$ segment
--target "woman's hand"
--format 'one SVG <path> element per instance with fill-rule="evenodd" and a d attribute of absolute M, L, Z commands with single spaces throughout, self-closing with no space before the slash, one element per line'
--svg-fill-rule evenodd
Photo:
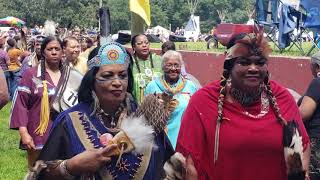
<path fill-rule="evenodd" d="M 91 172 L 92 173 L 98 171 L 102 166 L 111 161 L 111 158 L 109 157 L 104 156 L 103 154 L 107 154 L 109 152 L 114 150 L 117 146 L 118 145 L 110 145 L 98 150 L 94 149 L 95 150 L 88 150 L 73 157 L 67 161 L 67 170 L 73 175 L 79 175 L 83 173 Z"/>
<path fill-rule="evenodd" d="M 197 178 L 198 176 L 196 168 L 195 169 L 194 163 L 190 155 L 186 158 L 185 170 L 186 174 L 185 175 L 185 180 L 196 180 L 199 178 Z"/>
<path fill-rule="evenodd" d="M 29 150 L 34 150 L 36 149 L 33 139 L 28 132 L 26 127 L 21 127 L 20 126 L 19 131 L 21 138 L 22 144 L 26 145 Z"/>

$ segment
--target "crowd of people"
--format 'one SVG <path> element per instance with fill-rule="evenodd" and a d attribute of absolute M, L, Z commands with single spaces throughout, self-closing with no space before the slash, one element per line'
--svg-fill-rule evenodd
<path fill-rule="evenodd" d="M 183 57 L 175 48 L 175 44 L 169 41 L 164 43 L 160 55 L 151 52 L 148 37 L 144 34 L 138 34 L 132 37 L 130 50 L 115 42 L 108 42 L 100 45 L 97 40 L 89 38 L 83 39 L 79 30 L 75 30 L 65 34 L 62 40 L 56 35 L 41 33 L 22 43 L 23 35 L 11 38 L 2 33 L 0 40 L 0 109 L 11 99 L 12 107 L 9 123 L 10 129 L 18 130 L 21 140 L 18 148 L 26 150 L 28 169 L 27 179 L 144 179 L 231 180 L 235 179 L 242 180 L 260 179 L 265 180 L 315 180 L 320 178 L 320 127 L 318 103 L 320 99 L 317 90 L 319 85 L 320 69 L 320 53 L 315 54 L 312 58 L 311 67 L 314 78 L 307 91 L 297 104 L 288 90 L 276 82 L 269 79 L 268 62 L 271 49 L 262 33 L 241 34 L 230 41 L 223 66 L 223 73 L 221 79 L 202 87 L 196 78 L 187 72 L 184 63 Z"/>

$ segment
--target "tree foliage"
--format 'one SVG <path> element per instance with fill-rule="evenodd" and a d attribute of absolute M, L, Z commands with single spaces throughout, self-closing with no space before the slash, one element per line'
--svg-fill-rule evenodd
<path fill-rule="evenodd" d="M 84 27 L 97 27 L 98 22 L 96 15 L 100 0 L 13 0 L 0 0 L 0 14 L 4 17 L 9 15 L 18 17 L 26 21 L 28 26 L 33 26 L 36 24 L 43 24 L 48 19 L 52 20 L 60 24 L 61 26 L 70 28 L 75 26 Z M 226 22 L 243 23 L 247 21 L 249 17 L 252 17 L 254 8 L 254 0 L 200 0 L 194 14 L 200 16 L 200 23 L 202 32 L 208 32 L 212 27 L 221 22 Z M 150 0 L 151 6 L 152 22 L 152 26 L 160 25 L 173 30 L 177 27 L 185 26 L 190 16 L 189 6 L 188 5 L 187 0 Z M 119 30 L 130 29 L 130 16 L 128 0 L 103 0 L 103 5 L 109 7 L 111 14 L 112 32 L 116 32 Z"/>

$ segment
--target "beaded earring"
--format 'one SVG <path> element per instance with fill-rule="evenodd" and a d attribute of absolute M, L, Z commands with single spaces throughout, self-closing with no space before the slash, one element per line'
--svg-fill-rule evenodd
<path fill-rule="evenodd" d="M 92 115 L 94 115 L 96 112 L 98 108 L 99 110 L 100 106 L 99 100 L 95 92 L 92 90 L 93 104 L 92 102 L 93 110 L 91 114 Z"/>

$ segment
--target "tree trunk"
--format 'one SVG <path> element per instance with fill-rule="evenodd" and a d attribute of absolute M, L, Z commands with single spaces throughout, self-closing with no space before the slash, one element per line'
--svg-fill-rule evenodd
<path fill-rule="evenodd" d="M 221 23 L 225 23 L 225 19 L 227 12 L 227 10 L 217 10 L 218 15 L 220 20 L 221 20 Z"/>

